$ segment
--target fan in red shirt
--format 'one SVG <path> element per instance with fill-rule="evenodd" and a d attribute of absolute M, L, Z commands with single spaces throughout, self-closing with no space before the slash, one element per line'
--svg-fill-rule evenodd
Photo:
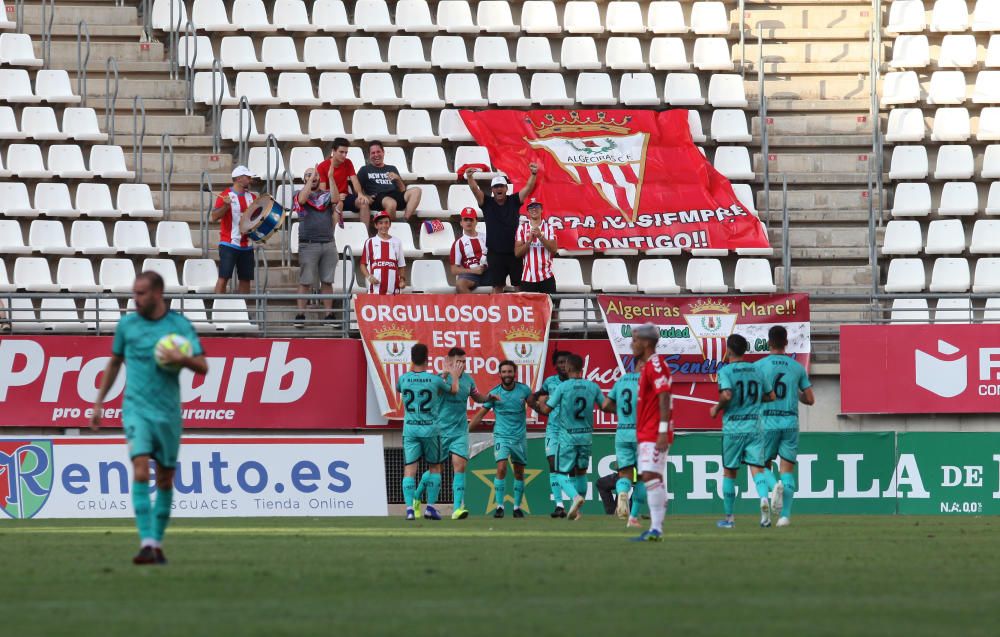
<path fill-rule="evenodd" d="M 638 461 L 637 466 L 647 490 L 647 499 L 650 509 L 651 527 L 634 541 L 660 541 L 662 537 L 662 527 L 667 505 L 667 495 L 664 477 L 668 449 L 673 440 L 673 425 L 671 421 L 672 400 L 670 391 L 672 382 L 670 372 L 660 356 L 656 352 L 656 346 L 659 339 L 659 328 L 650 323 L 633 329 L 631 346 L 637 366 L 642 365 L 639 382 L 636 429 L 638 445 Z"/>
<path fill-rule="evenodd" d="M 330 156 L 316 166 L 320 179 L 320 188 L 324 190 L 334 190 L 339 196 L 344 212 L 358 212 L 362 223 L 367 227 L 370 219 L 370 198 L 363 194 L 353 163 L 348 157 L 349 143 L 346 138 L 339 137 L 334 140 Z"/>

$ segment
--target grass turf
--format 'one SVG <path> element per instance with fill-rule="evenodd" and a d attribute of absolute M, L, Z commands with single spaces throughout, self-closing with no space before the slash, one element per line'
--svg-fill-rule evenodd
<path fill-rule="evenodd" d="M 711 517 L 668 517 L 665 543 L 633 545 L 619 520 L 589 516 L 576 523 L 544 517 L 406 522 L 397 518 L 175 520 L 167 534 L 168 567 L 135 567 L 129 562 L 138 542 L 129 521 L 28 521 L 0 524 L 2 567 L 0 621 L 4 635 L 23 637 L 34 635 L 403 635 L 710 635 L 760 633 L 795 635 L 996 635 L 1000 584 L 1000 522 L 988 518 L 799 516 L 790 528 L 762 530 L 746 515 L 732 531 L 717 530 Z"/>

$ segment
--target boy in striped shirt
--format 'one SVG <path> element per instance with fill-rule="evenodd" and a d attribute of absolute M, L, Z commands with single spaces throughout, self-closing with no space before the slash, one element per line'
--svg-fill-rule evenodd
<path fill-rule="evenodd" d="M 515 238 L 515 256 L 524 260 L 520 292 L 536 292 L 553 294 L 557 291 L 552 270 L 552 259 L 558 249 L 554 230 L 542 217 L 542 201 L 532 197 L 527 204 L 529 219 L 518 227 Z"/>
<path fill-rule="evenodd" d="M 487 249 L 485 235 L 477 231 L 477 211 L 471 207 L 466 207 L 461 212 L 460 216 L 463 233 L 454 242 L 451 251 L 451 270 L 456 278 L 456 289 L 458 293 L 470 293 L 481 284 L 485 269 Z"/>
<path fill-rule="evenodd" d="M 392 222 L 388 212 L 380 211 L 376 213 L 374 222 L 377 232 L 376 236 L 367 239 L 364 245 L 359 265 L 359 269 L 367 284 L 369 293 L 387 295 L 398 294 L 406 284 L 405 273 L 405 260 L 401 240 L 388 234 Z"/>

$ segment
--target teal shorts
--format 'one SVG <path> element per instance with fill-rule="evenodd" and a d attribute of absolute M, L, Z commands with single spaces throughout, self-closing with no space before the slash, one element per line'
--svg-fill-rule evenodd
<path fill-rule="evenodd" d="M 616 441 L 615 448 L 617 465 L 619 470 L 631 467 L 635 467 L 637 463 L 637 442 L 622 442 Z"/>
<path fill-rule="evenodd" d="M 123 427 L 128 445 L 130 458 L 146 455 L 152 457 L 156 462 L 157 466 L 168 469 L 176 467 L 180 444 L 182 427 L 179 423 L 175 425 L 165 424 L 151 424 L 140 418 L 136 419 L 125 417 L 123 421 Z"/>
<path fill-rule="evenodd" d="M 508 460 L 514 464 L 522 465 L 523 466 L 527 465 L 527 441 L 525 437 L 519 440 L 501 439 L 495 439 L 494 450 L 495 460 L 498 462 L 502 460 Z"/>
<path fill-rule="evenodd" d="M 556 455 L 558 444 L 558 437 L 556 433 L 551 433 L 547 431 L 545 434 L 544 443 L 545 453 L 546 457 L 552 457 Z"/>
<path fill-rule="evenodd" d="M 586 470 L 589 466 L 592 449 L 592 444 L 572 444 L 559 442 L 556 446 L 555 461 L 555 468 L 557 473 L 567 474 L 577 469 L 582 469 Z"/>
<path fill-rule="evenodd" d="M 403 435 L 404 464 L 413 464 L 423 459 L 430 464 L 438 464 L 442 463 L 444 459 L 442 449 L 441 438 L 438 436 L 424 437 L 413 437 Z"/>
<path fill-rule="evenodd" d="M 797 459 L 797 452 L 799 433 L 798 429 L 790 429 L 768 430 L 763 432 L 763 458 L 765 461 L 774 459 L 778 457 L 791 463 L 795 463 Z"/>
<path fill-rule="evenodd" d="M 465 459 L 469 458 L 469 436 L 467 431 L 461 431 L 459 432 L 450 432 L 442 434 L 441 439 L 442 452 L 445 459 L 453 454 Z"/>
<path fill-rule="evenodd" d="M 756 466 L 763 466 L 765 462 L 763 455 L 763 438 L 760 432 L 751 433 L 723 434 L 722 441 L 722 449 L 723 466 L 727 469 L 737 470 L 741 464 Z"/>

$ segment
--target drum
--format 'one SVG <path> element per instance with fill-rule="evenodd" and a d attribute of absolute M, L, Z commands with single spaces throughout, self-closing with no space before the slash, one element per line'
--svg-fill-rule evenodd
<path fill-rule="evenodd" d="M 282 226 L 288 213 L 269 194 L 263 193 L 253 201 L 244 214 L 249 216 L 249 228 L 246 234 L 254 243 L 265 243 L 272 234 Z"/>

